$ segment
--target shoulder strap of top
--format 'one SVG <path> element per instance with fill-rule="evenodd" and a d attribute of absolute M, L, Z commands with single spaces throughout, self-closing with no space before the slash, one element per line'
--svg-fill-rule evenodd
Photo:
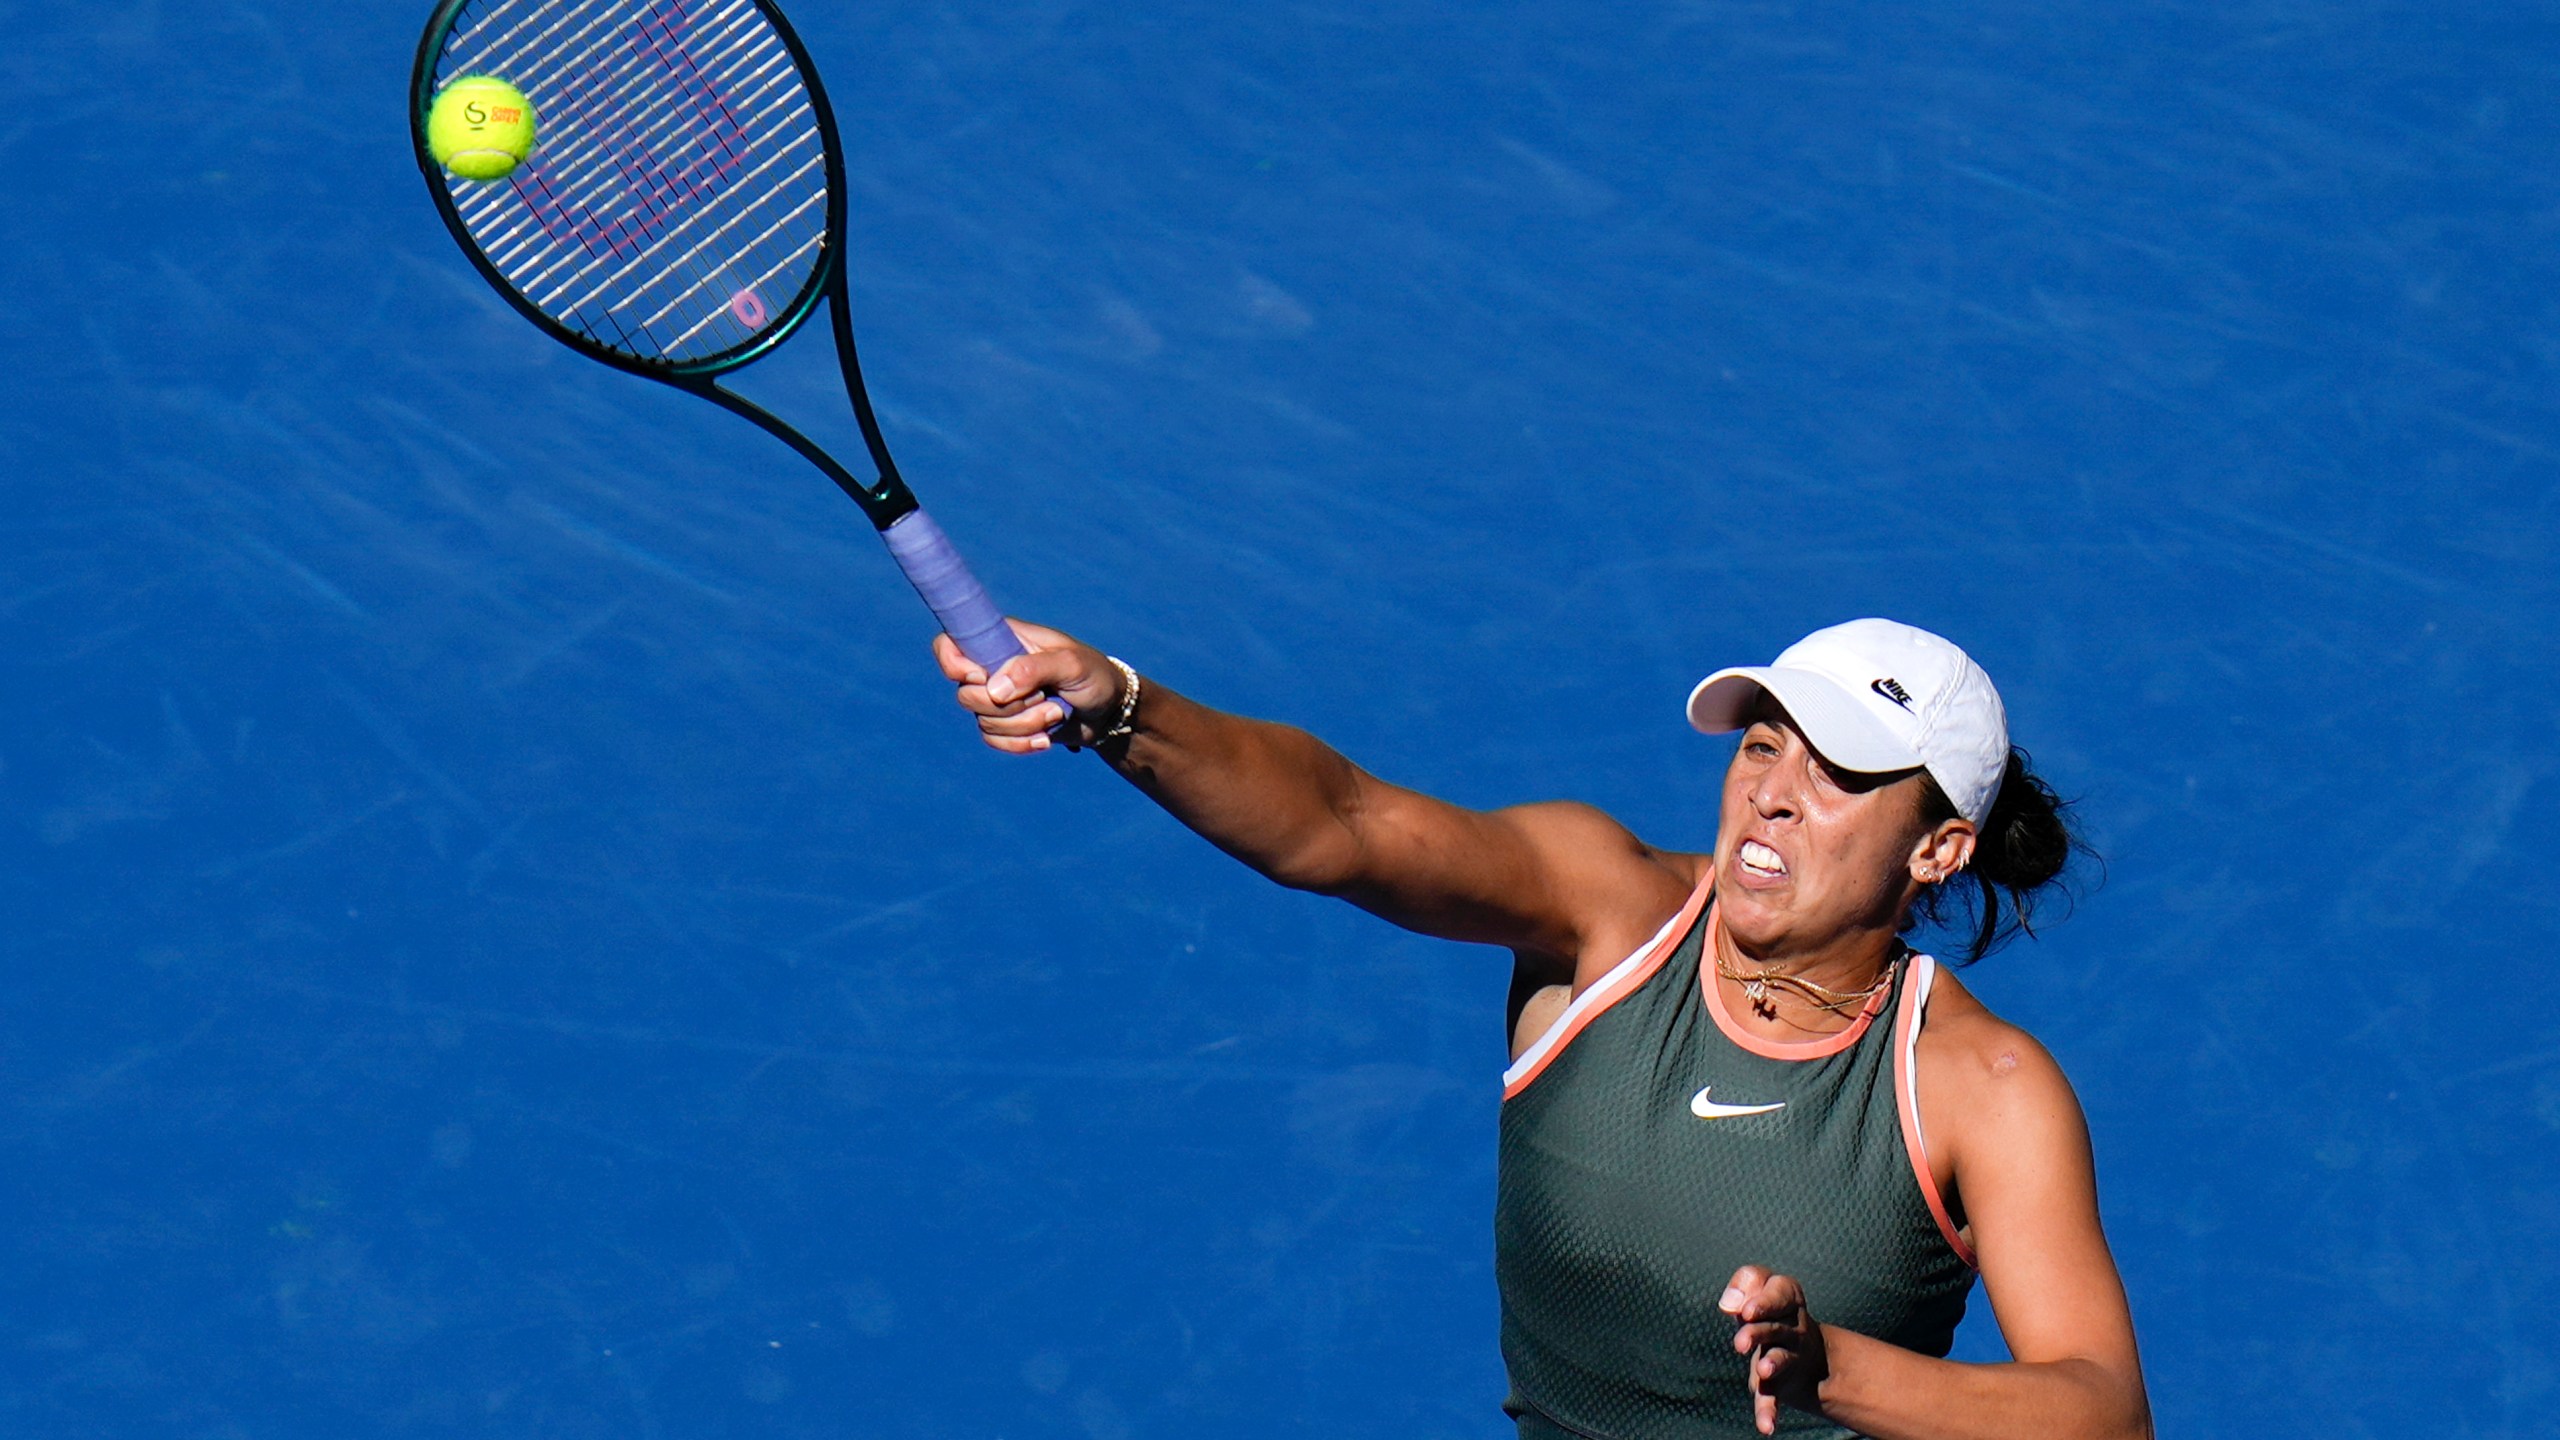
<path fill-rule="evenodd" d="M 1642 987 L 1695 929 L 1712 896 L 1712 873 L 1695 888 L 1682 909 L 1665 922 L 1653 937 L 1581 993 L 1535 1042 L 1503 1073 L 1505 1100 L 1523 1091 L 1566 1045 L 1605 1010 Z"/>
<path fill-rule="evenodd" d="M 1939 968 L 1933 957 L 1915 953 L 1908 963 L 1894 1034 L 1895 1091 L 1906 1149 L 1920 1191 L 1946 1242 L 1968 1267 L 1977 1267 L 1976 1255 L 1956 1225 L 1930 1165 L 1919 1105 L 1917 1049 L 1928 1002 Z"/>

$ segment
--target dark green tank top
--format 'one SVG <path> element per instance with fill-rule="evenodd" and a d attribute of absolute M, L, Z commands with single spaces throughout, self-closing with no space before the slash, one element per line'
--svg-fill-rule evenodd
<path fill-rule="evenodd" d="M 1522 1436 L 1614 1440 L 1718 1440 L 1756 1436 L 1735 1324 L 1717 1305 L 1731 1273 L 1752 1262 L 1799 1280 L 1814 1318 L 1933 1356 L 1946 1355 L 1973 1281 L 1973 1268 L 1925 1170 L 1916 1106 L 1905 1106 L 1911 1055 L 1935 962 L 1912 955 L 1848 1031 L 1820 1042 L 1787 1046 L 1751 1037 L 1730 1021 L 1700 961 L 1713 920 L 1703 888 L 1653 942 L 1588 989 L 1507 1074 L 1500 1136 L 1495 1255 L 1512 1414 Z M 1845 1436 L 1853 1433 L 1803 1412 L 1781 1409 L 1782 1436 Z"/>

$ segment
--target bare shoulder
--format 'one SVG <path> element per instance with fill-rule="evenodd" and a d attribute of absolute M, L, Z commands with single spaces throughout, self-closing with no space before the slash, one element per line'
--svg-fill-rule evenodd
<path fill-rule="evenodd" d="M 1929 1014 L 1917 1047 L 1924 1118 L 1930 1136 L 1948 1136 L 1957 1168 L 1994 1150 L 2058 1158 L 2061 1151 L 2085 1153 L 2086 1129 L 2079 1102 L 2059 1063 L 2032 1034 L 1992 1012 L 1951 972 L 1942 971 L 1929 1002 Z"/>
<path fill-rule="evenodd" d="M 1972 1061 L 1986 1074 L 2006 1076 L 2041 1065 L 2058 1069 L 2047 1051 L 2024 1029 L 1996 1014 L 1965 985 L 1957 971 L 1941 965 L 1928 1001 L 1928 1015 L 1920 1045 L 1925 1057 L 1954 1061 Z"/>

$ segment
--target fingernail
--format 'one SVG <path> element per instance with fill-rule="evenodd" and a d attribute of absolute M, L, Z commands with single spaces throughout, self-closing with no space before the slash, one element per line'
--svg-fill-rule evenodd
<path fill-rule="evenodd" d="M 1047 735 L 1033 736 L 1033 747 L 1035 751 L 1045 750 L 1051 748 L 1052 742 Z"/>
<path fill-rule="evenodd" d="M 989 680 L 988 687 L 990 697 L 999 703 L 1009 702 L 1015 697 L 1016 687 L 1010 677 L 999 675 Z"/>
<path fill-rule="evenodd" d="M 1728 1312 L 1736 1312 L 1744 1302 L 1744 1295 L 1738 1288 L 1728 1287 L 1723 1293 L 1720 1299 L 1720 1308 Z"/>

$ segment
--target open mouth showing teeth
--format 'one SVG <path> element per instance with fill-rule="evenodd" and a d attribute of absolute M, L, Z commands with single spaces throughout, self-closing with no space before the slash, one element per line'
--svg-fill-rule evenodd
<path fill-rule="evenodd" d="M 1786 874 L 1786 864 L 1773 849 L 1756 841 L 1745 841 L 1740 848 L 1738 858 L 1744 869 L 1756 875 L 1775 877 Z"/>

